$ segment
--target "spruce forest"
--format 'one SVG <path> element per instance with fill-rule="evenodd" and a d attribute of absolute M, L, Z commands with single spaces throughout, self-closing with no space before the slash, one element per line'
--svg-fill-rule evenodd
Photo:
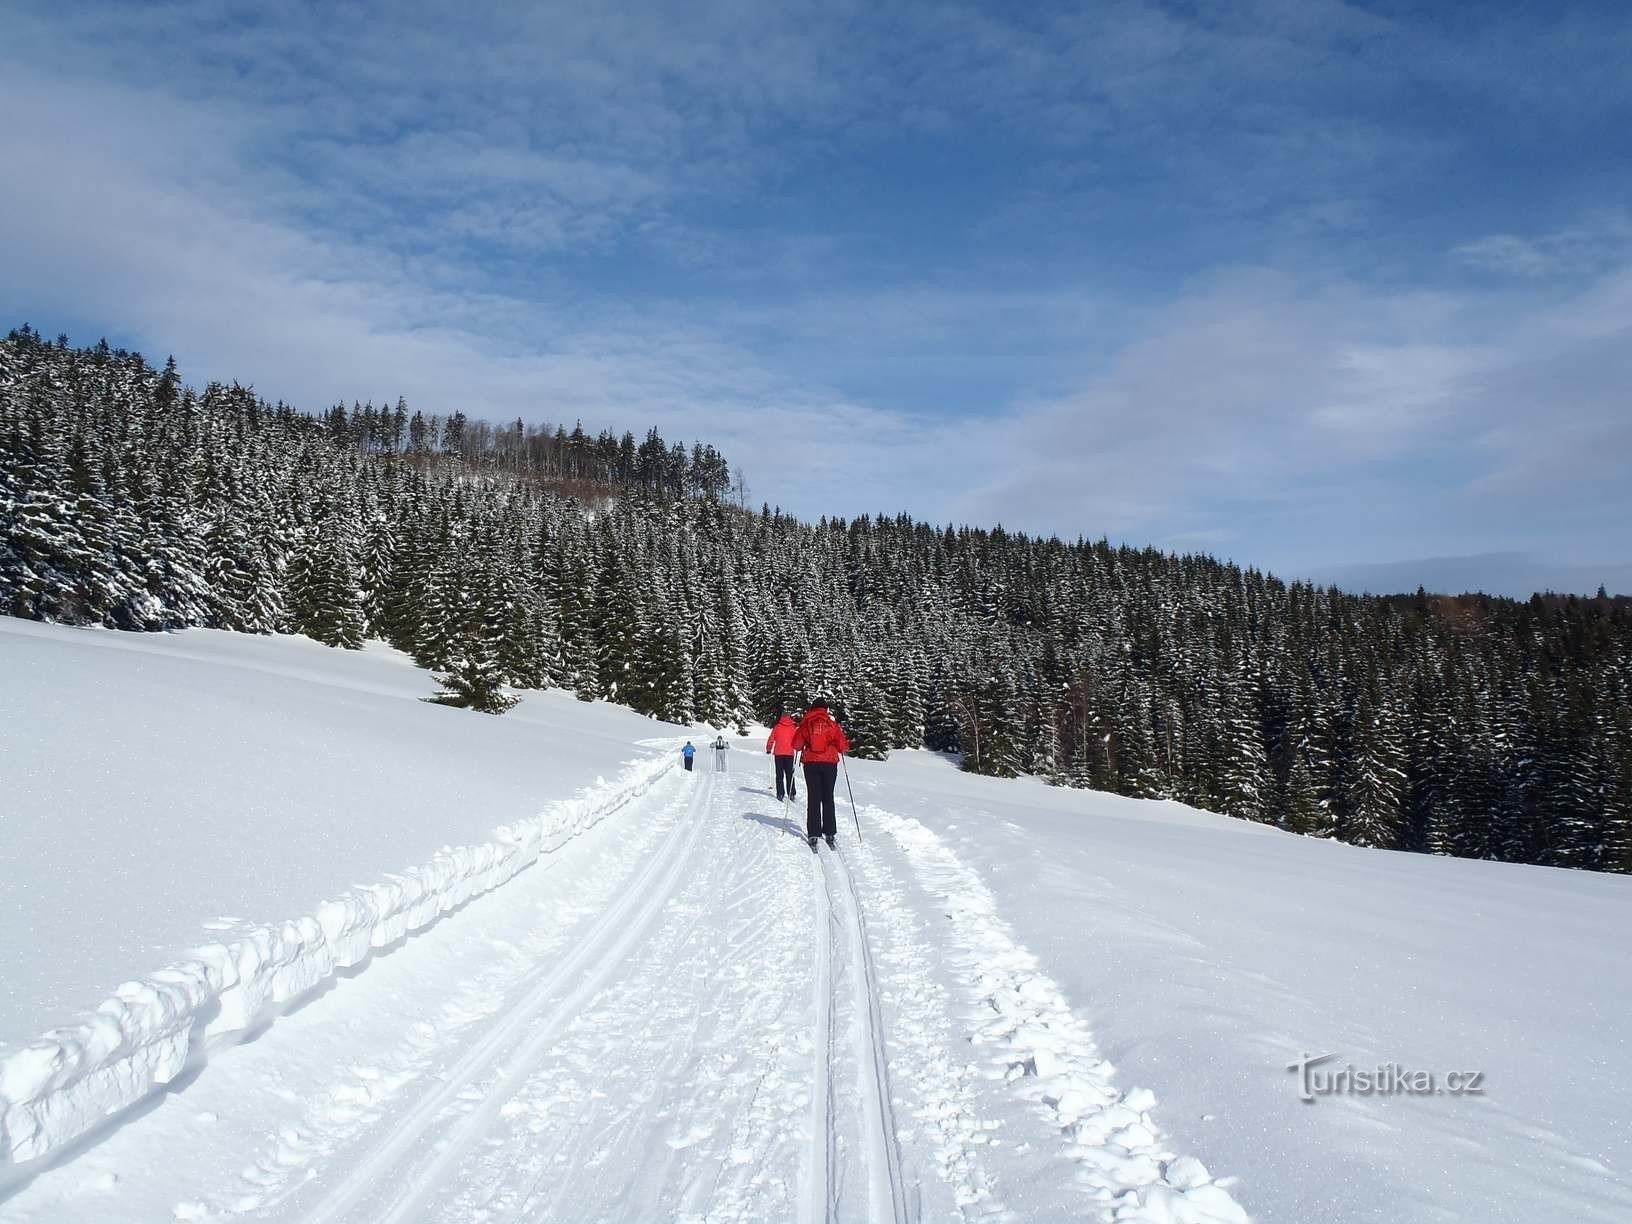
<path fill-rule="evenodd" d="M 803 523 L 770 508 L 744 509 L 742 482 L 714 447 L 514 423 L 504 426 L 369 404 L 309 415 L 235 384 L 187 388 L 175 370 L 105 344 L 78 350 L 22 327 L 0 344 L 0 613 L 138 632 L 204 626 L 247 633 L 296 632 L 345 649 L 381 637 L 442 674 L 456 694 L 556 686 L 676 722 L 742 727 L 829 693 L 863 756 L 911 746 L 960 753 L 966 770 L 1185 802 L 1296 832 L 1371 847 L 1620 872 L 1632 871 L 1632 600 L 1619 597 L 1354 596 L 1202 557 L 877 516 Z"/>

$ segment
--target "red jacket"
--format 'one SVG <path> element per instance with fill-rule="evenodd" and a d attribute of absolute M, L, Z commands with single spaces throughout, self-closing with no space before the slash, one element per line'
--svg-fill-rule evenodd
<path fill-rule="evenodd" d="M 795 752 L 795 739 L 799 725 L 789 716 L 784 714 L 774 726 L 766 743 L 766 752 L 781 756 L 792 756 Z"/>
<path fill-rule="evenodd" d="M 841 755 L 850 751 L 851 746 L 841 727 L 824 706 L 814 706 L 807 712 L 799 726 L 794 741 L 794 747 L 802 752 L 804 761 L 808 763 L 837 763 Z M 822 741 L 822 747 L 813 747 L 813 741 Z"/>

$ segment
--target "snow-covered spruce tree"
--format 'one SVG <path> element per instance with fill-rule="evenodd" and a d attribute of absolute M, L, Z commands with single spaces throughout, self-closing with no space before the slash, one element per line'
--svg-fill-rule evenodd
<path fill-rule="evenodd" d="M 391 619 L 391 601 L 395 588 L 395 573 L 399 551 L 397 521 L 388 508 L 382 507 L 364 524 L 363 541 L 358 558 L 358 576 L 362 599 L 362 610 L 366 621 L 380 636 L 385 636 Z"/>
<path fill-rule="evenodd" d="M 635 574 L 640 558 L 633 552 L 633 542 L 615 530 L 611 515 L 600 518 L 598 536 L 601 564 L 593 604 L 593 634 L 597 650 L 595 664 L 598 686 L 597 695 L 608 700 L 617 701 L 650 711 L 651 684 L 645 683 L 636 668 L 641 659 L 643 640 L 650 634 Z"/>
<path fill-rule="evenodd" d="M 1061 770 L 1068 784 L 1081 788 L 1109 789 L 1111 776 L 1108 747 L 1112 733 L 1092 666 L 1078 668 L 1065 686 L 1065 706 L 1059 713 L 1062 747 Z"/>
<path fill-rule="evenodd" d="M 460 641 L 465 638 L 466 618 L 471 607 L 463 574 L 463 563 L 450 556 L 439 560 L 420 585 L 414 612 L 412 651 L 416 664 L 428 670 L 438 670 L 450 666 L 459 653 Z"/>
<path fill-rule="evenodd" d="M 1490 837 L 1494 858 L 1511 863 L 1534 861 L 1543 843 L 1539 827 L 1543 784 L 1541 737 L 1553 714 L 1547 686 L 1538 680 L 1530 684 L 1528 692 L 1508 690 L 1494 699 L 1493 727 L 1499 785 L 1494 796 Z"/>
<path fill-rule="evenodd" d="M 529 590 L 527 584 L 517 582 L 505 591 L 504 616 L 496 649 L 498 666 L 508 682 L 519 687 L 539 689 L 551 687 L 559 681 L 559 641 L 554 629 L 549 608 L 543 599 Z"/>
<path fill-rule="evenodd" d="M 416 473 L 407 488 L 399 491 L 398 511 L 401 516 L 392 565 L 380 578 L 382 585 L 376 596 L 377 621 L 372 622 L 374 632 L 399 649 L 411 654 L 415 652 L 421 629 L 425 595 L 440 557 L 449 546 L 447 524 L 434 513 L 422 480 Z"/>
<path fill-rule="evenodd" d="M 1042 666 L 1027 659 L 1022 665 L 1018 681 L 1018 695 L 1020 727 L 1019 739 L 1020 749 L 1017 766 L 1021 771 L 1039 776 L 1055 784 L 1062 782 L 1064 773 L 1059 746 L 1055 713 L 1055 694 Z M 1050 666 L 1047 671 L 1057 673 L 1058 669 Z"/>
<path fill-rule="evenodd" d="M 999 777 L 1013 777 L 1019 773 L 1021 750 L 1018 740 L 1022 725 L 1016 676 L 1002 660 L 992 663 L 992 669 L 973 683 L 959 705 L 960 746 L 963 752 L 962 767 L 967 771 Z"/>
<path fill-rule="evenodd" d="M 205 528 L 206 562 L 205 574 L 216 608 L 212 621 L 214 627 L 242 632 L 263 633 L 275 631 L 283 619 L 279 577 L 273 570 L 262 545 L 250 537 L 241 520 L 221 512 Z"/>
<path fill-rule="evenodd" d="M 1408 752 L 1404 796 L 1407 830 L 1405 848 L 1444 856 L 1453 852 L 1460 815 L 1459 796 L 1451 766 L 1456 759 L 1456 730 L 1446 686 L 1436 673 L 1425 671 L 1414 690 L 1412 716 L 1413 729 Z"/>
<path fill-rule="evenodd" d="M 753 663 L 750 674 L 756 714 L 762 722 L 771 723 L 783 712 L 797 713 L 802 707 L 807 695 L 807 686 L 796 663 L 794 649 L 787 633 L 778 633 L 768 624 L 750 640 L 749 651 Z"/>
<path fill-rule="evenodd" d="M 676 522 L 671 538 L 671 547 L 663 591 L 657 596 L 663 600 L 655 615 L 661 625 L 661 637 L 665 672 L 664 705 L 660 718 L 686 726 L 695 720 L 694 698 L 696 686 L 690 628 L 696 615 L 692 602 L 695 595 L 689 579 L 689 565 L 680 526 Z"/>
<path fill-rule="evenodd" d="M 443 691 L 423 700 L 436 704 L 469 709 L 499 716 L 515 706 L 520 699 L 504 692 L 498 667 L 495 662 L 471 654 L 455 660 L 445 674 L 436 677 Z"/>
<path fill-rule="evenodd" d="M 4 516 L 0 521 L 0 544 L 6 549 L 3 575 L 9 591 L 7 612 L 14 616 L 82 624 L 88 601 L 80 583 L 89 565 L 86 546 L 76 521 L 75 508 L 65 488 L 66 468 L 60 453 L 41 454 L 21 473 L 23 488 L 15 493 L 0 486 Z"/>
<path fill-rule="evenodd" d="M 1249 664 L 1243 658 L 1227 665 L 1225 682 L 1218 695 L 1220 715 L 1217 755 L 1220 773 L 1218 790 L 1225 813 L 1257 821 L 1272 820 L 1271 793 L 1272 778 L 1260 720 L 1261 687 Z"/>
<path fill-rule="evenodd" d="M 593 595 L 598 576 L 591 550 L 590 538 L 581 521 L 574 523 L 569 520 L 552 540 L 552 550 L 545 572 L 546 595 L 553 604 L 556 624 L 561 641 L 561 685 L 584 700 L 593 700 L 598 694 L 600 680 L 593 624 Z"/>
<path fill-rule="evenodd" d="M 1404 753 L 1392 707 L 1385 696 L 1369 688 L 1362 692 L 1353 716 L 1350 743 L 1350 757 L 1340 830 L 1345 840 L 1357 845 L 1387 849 L 1398 847 L 1404 825 L 1401 798 L 1405 780 Z"/>
<path fill-rule="evenodd" d="M 723 700 L 723 723 L 737 727 L 739 734 L 747 734 L 747 725 L 753 714 L 748 682 L 747 629 L 742 610 L 740 593 L 743 577 L 734 564 L 726 561 L 715 587 L 718 604 L 719 646 Z"/>
<path fill-rule="evenodd" d="M 1535 844 L 1527 860 L 1558 867 L 1595 867 L 1600 859 L 1602 815 L 1612 793 L 1610 765 L 1604 739 L 1594 717 L 1591 695 L 1568 682 L 1558 684 L 1558 713 L 1552 733 L 1542 740 L 1540 753 L 1542 761 Z"/>
<path fill-rule="evenodd" d="M 926 737 L 926 697 L 928 669 L 922 645 L 908 636 L 906 649 L 891 656 L 887 682 L 892 716 L 890 743 L 892 747 L 907 748 L 923 747 Z"/>
<path fill-rule="evenodd" d="M 888 752 L 891 718 L 887 688 L 881 682 L 882 661 L 872 650 L 859 650 L 847 660 L 835 694 L 841 710 L 840 717 L 852 745 L 852 755 L 863 759 L 882 760 Z"/>
<path fill-rule="evenodd" d="M 1114 739 L 1117 749 L 1120 793 L 1134 797 L 1151 798 L 1166 798 L 1166 780 L 1158 762 L 1155 724 L 1149 692 L 1144 678 L 1130 671 L 1123 678 L 1117 701 Z"/>
<path fill-rule="evenodd" d="M 344 517 L 337 512 L 322 519 L 298 545 L 291 560 L 287 622 L 289 632 L 302 633 L 328 645 L 350 649 L 362 648 L 366 632 L 362 593 Z"/>
<path fill-rule="evenodd" d="M 1610 743 L 1610 781 L 1602 812 L 1598 866 L 1601 870 L 1632 874 L 1632 711 L 1624 707 L 1614 726 Z"/>

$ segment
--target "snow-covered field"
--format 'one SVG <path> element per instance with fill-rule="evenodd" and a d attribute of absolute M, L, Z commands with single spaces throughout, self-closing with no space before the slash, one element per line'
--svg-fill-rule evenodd
<path fill-rule="evenodd" d="M 1154 1115 L 1177 1146 L 1242 1179 L 1239 1196 L 1258 1219 L 1284 1221 L 1632 1221 L 1632 1113 L 1624 1094 L 1632 1068 L 1632 878 L 1382 852 L 1302 838 L 1184 807 L 1056 790 L 1035 782 L 970 778 L 925 753 L 854 766 L 858 802 L 883 808 L 872 819 L 911 841 L 936 842 L 933 854 L 909 855 L 919 882 L 933 888 L 948 873 L 980 879 L 1011 933 L 1040 960 L 1125 1082 L 1151 1087 L 1160 1099 Z M 1301 1103 L 1292 1060 L 1331 1053 L 1340 1057 L 1315 1069 L 1483 1072 L 1480 1094 L 1341 1094 Z"/>
<path fill-rule="evenodd" d="M 667 747 L 675 732 L 614 707 L 587 705 L 560 694 L 540 694 L 502 720 L 437 707 L 417 699 L 436 690 L 427 675 L 386 649 L 344 656 L 308 640 L 202 632 L 157 636 L 77 631 L 0 617 L 0 1157 L 31 1158 L 79 1133 L 108 1109 L 138 1100 L 211 1044 L 265 1022 L 279 1007 L 496 884 L 635 793 L 675 763 Z M 667 729 L 661 749 L 639 742 Z M 49 1040 L 34 1040 L 50 1025 L 62 1025 Z"/>
<path fill-rule="evenodd" d="M 544 693 L 499 720 L 419 703 L 430 681 L 388 650 L 345 655 L 302 641 L 205 633 L 136 637 L 0 621 L 0 1147 L 0 1220 L 1072 1220 L 1632 1220 L 1632 1115 L 1618 1093 L 1631 1076 L 1632 880 L 1371 853 L 1166 805 L 967 777 L 928 753 L 851 766 L 866 839 L 859 845 L 841 792 L 841 852 L 812 855 L 773 796 L 759 742 L 741 741 L 726 775 L 673 768 L 681 729 Z M 1480 1095 L 1327 1095 L 1303 1104 L 1288 1063 L 1304 1054 L 1339 1054 L 1331 1064 L 1483 1073 Z"/>

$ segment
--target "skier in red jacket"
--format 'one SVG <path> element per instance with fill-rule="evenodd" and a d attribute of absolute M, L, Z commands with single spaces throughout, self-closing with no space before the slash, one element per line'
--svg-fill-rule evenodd
<path fill-rule="evenodd" d="M 778 800 L 782 802 L 785 792 L 788 799 L 797 799 L 797 793 L 794 775 L 795 748 L 794 743 L 799 724 L 784 712 L 774 726 L 766 743 L 766 753 L 774 755 L 776 790 Z"/>
<path fill-rule="evenodd" d="M 816 698 L 801 722 L 794 737 L 794 747 L 801 753 L 807 792 L 807 837 L 812 850 L 816 849 L 818 836 L 824 836 L 830 849 L 835 846 L 836 816 L 834 795 L 840 757 L 852 748 L 842 728 L 830 713 L 825 698 Z"/>

